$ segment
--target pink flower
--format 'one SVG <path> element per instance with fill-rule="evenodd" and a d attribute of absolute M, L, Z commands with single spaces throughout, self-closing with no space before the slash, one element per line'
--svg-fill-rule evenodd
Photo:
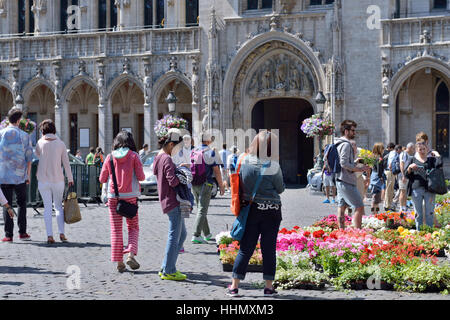
<path fill-rule="evenodd" d="M 358 259 L 354 258 L 350 261 L 352 262 L 356 262 L 357 260 Z"/>
<path fill-rule="evenodd" d="M 344 263 L 347 261 L 345 259 L 341 259 L 340 258 L 339 263 Z"/>

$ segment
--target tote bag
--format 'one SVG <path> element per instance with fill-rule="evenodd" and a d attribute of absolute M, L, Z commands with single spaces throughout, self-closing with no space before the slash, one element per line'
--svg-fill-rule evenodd
<path fill-rule="evenodd" d="M 236 240 L 241 241 L 244 235 L 248 216 L 250 209 L 255 197 L 263 176 L 266 168 L 270 166 L 270 160 L 267 164 L 263 165 L 254 187 L 252 195 L 248 205 L 242 208 L 241 209 L 239 215 L 234 222 L 230 234 L 232 238 Z"/>
<path fill-rule="evenodd" d="M 235 216 L 239 216 L 241 208 L 240 207 L 239 187 L 240 179 L 239 174 L 241 166 L 241 164 L 243 160 L 247 155 L 248 154 L 244 154 L 240 161 L 237 169 L 236 172 L 230 175 L 231 200 L 231 211 Z"/>
<path fill-rule="evenodd" d="M 80 209 L 77 198 L 77 194 L 73 192 L 67 192 L 67 194 L 64 201 L 64 220 L 66 224 L 73 224 L 82 220 Z"/>

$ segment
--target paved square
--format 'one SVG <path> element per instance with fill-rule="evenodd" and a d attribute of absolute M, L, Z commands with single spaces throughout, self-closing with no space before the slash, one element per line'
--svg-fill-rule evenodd
<path fill-rule="evenodd" d="M 162 262 L 167 237 L 168 219 L 162 213 L 159 202 L 155 201 L 146 201 L 141 204 L 139 250 L 137 258 L 142 268 L 138 271 L 119 274 L 110 260 L 109 217 L 107 208 L 91 204 L 86 208 L 82 207 L 83 220 L 79 223 L 67 226 L 67 236 L 71 242 L 67 244 L 58 243 L 52 246 L 47 246 L 44 222 L 42 218 L 34 218 L 32 210 L 28 211 L 29 232 L 33 241 L 25 242 L 17 240 L 12 244 L 0 244 L 0 299 L 139 299 L 229 299 L 225 294 L 225 288 L 229 284 L 231 274 L 222 271 L 214 242 L 203 245 L 193 245 L 190 241 L 195 217 L 187 219 L 188 238 L 185 244 L 186 253 L 180 255 L 177 266 L 180 271 L 187 274 L 188 280 L 184 282 L 162 281 L 157 274 Z M 320 194 L 312 194 L 306 189 L 288 189 L 282 194 L 283 218 L 281 227 L 291 228 L 296 225 L 303 226 L 310 225 L 319 218 L 335 212 L 335 206 L 322 204 L 323 198 Z M 312 291 L 300 290 L 280 291 L 280 299 L 445 299 L 449 301 L 449 297 L 438 294 L 414 294 L 372 290 L 339 292 L 329 288 L 321 291 Z M 208 216 L 211 229 L 214 235 L 224 230 L 233 223 L 234 218 L 229 211 L 229 195 L 212 200 Z M 264 299 L 262 289 L 256 285 L 262 282 L 262 275 L 249 273 L 241 286 L 244 299 Z M 67 271 L 80 273 L 80 290 L 70 288 L 77 285 Z"/>

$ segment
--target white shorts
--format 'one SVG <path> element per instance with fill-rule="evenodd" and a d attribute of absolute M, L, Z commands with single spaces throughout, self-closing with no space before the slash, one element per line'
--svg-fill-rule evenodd
<path fill-rule="evenodd" d="M 325 187 L 334 187 L 335 185 L 334 178 L 334 174 L 329 175 L 329 176 L 325 174 L 323 175 L 324 179 L 323 184 Z"/>

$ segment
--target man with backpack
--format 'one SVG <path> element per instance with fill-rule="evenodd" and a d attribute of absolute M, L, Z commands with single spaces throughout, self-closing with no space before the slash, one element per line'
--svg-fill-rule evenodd
<path fill-rule="evenodd" d="M 218 154 L 208 146 L 212 143 L 212 136 L 208 133 L 202 133 L 202 145 L 193 149 L 191 153 L 191 170 L 193 178 L 192 183 L 192 190 L 198 210 L 193 232 L 192 243 L 197 244 L 207 243 L 212 237 L 209 227 L 207 218 L 207 214 L 211 197 L 211 193 L 215 176 L 220 189 L 220 195 L 224 195 L 224 188 L 220 168 L 221 161 Z M 204 238 L 200 237 L 203 232 Z"/>
<path fill-rule="evenodd" d="M 345 229 L 345 210 L 350 206 L 355 208 L 355 214 L 353 220 L 353 225 L 357 228 L 361 228 L 362 220 L 364 213 L 364 205 L 362 197 L 357 188 L 357 181 L 355 172 L 362 172 L 367 171 L 371 168 L 365 165 L 359 169 L 355 163 L 356 155 L 350 141 L 355 139 L 357 124 L 351 120 L 346 120 L 341 123 L 340 129 L 342 137 L 336 140 L 335 144 L 330 146 L 327 151 L 326 156 L 328 166 L 332 172 L 336 174 L 337 203 L 338 205 L 338 220 L 340 229 Z"/>

